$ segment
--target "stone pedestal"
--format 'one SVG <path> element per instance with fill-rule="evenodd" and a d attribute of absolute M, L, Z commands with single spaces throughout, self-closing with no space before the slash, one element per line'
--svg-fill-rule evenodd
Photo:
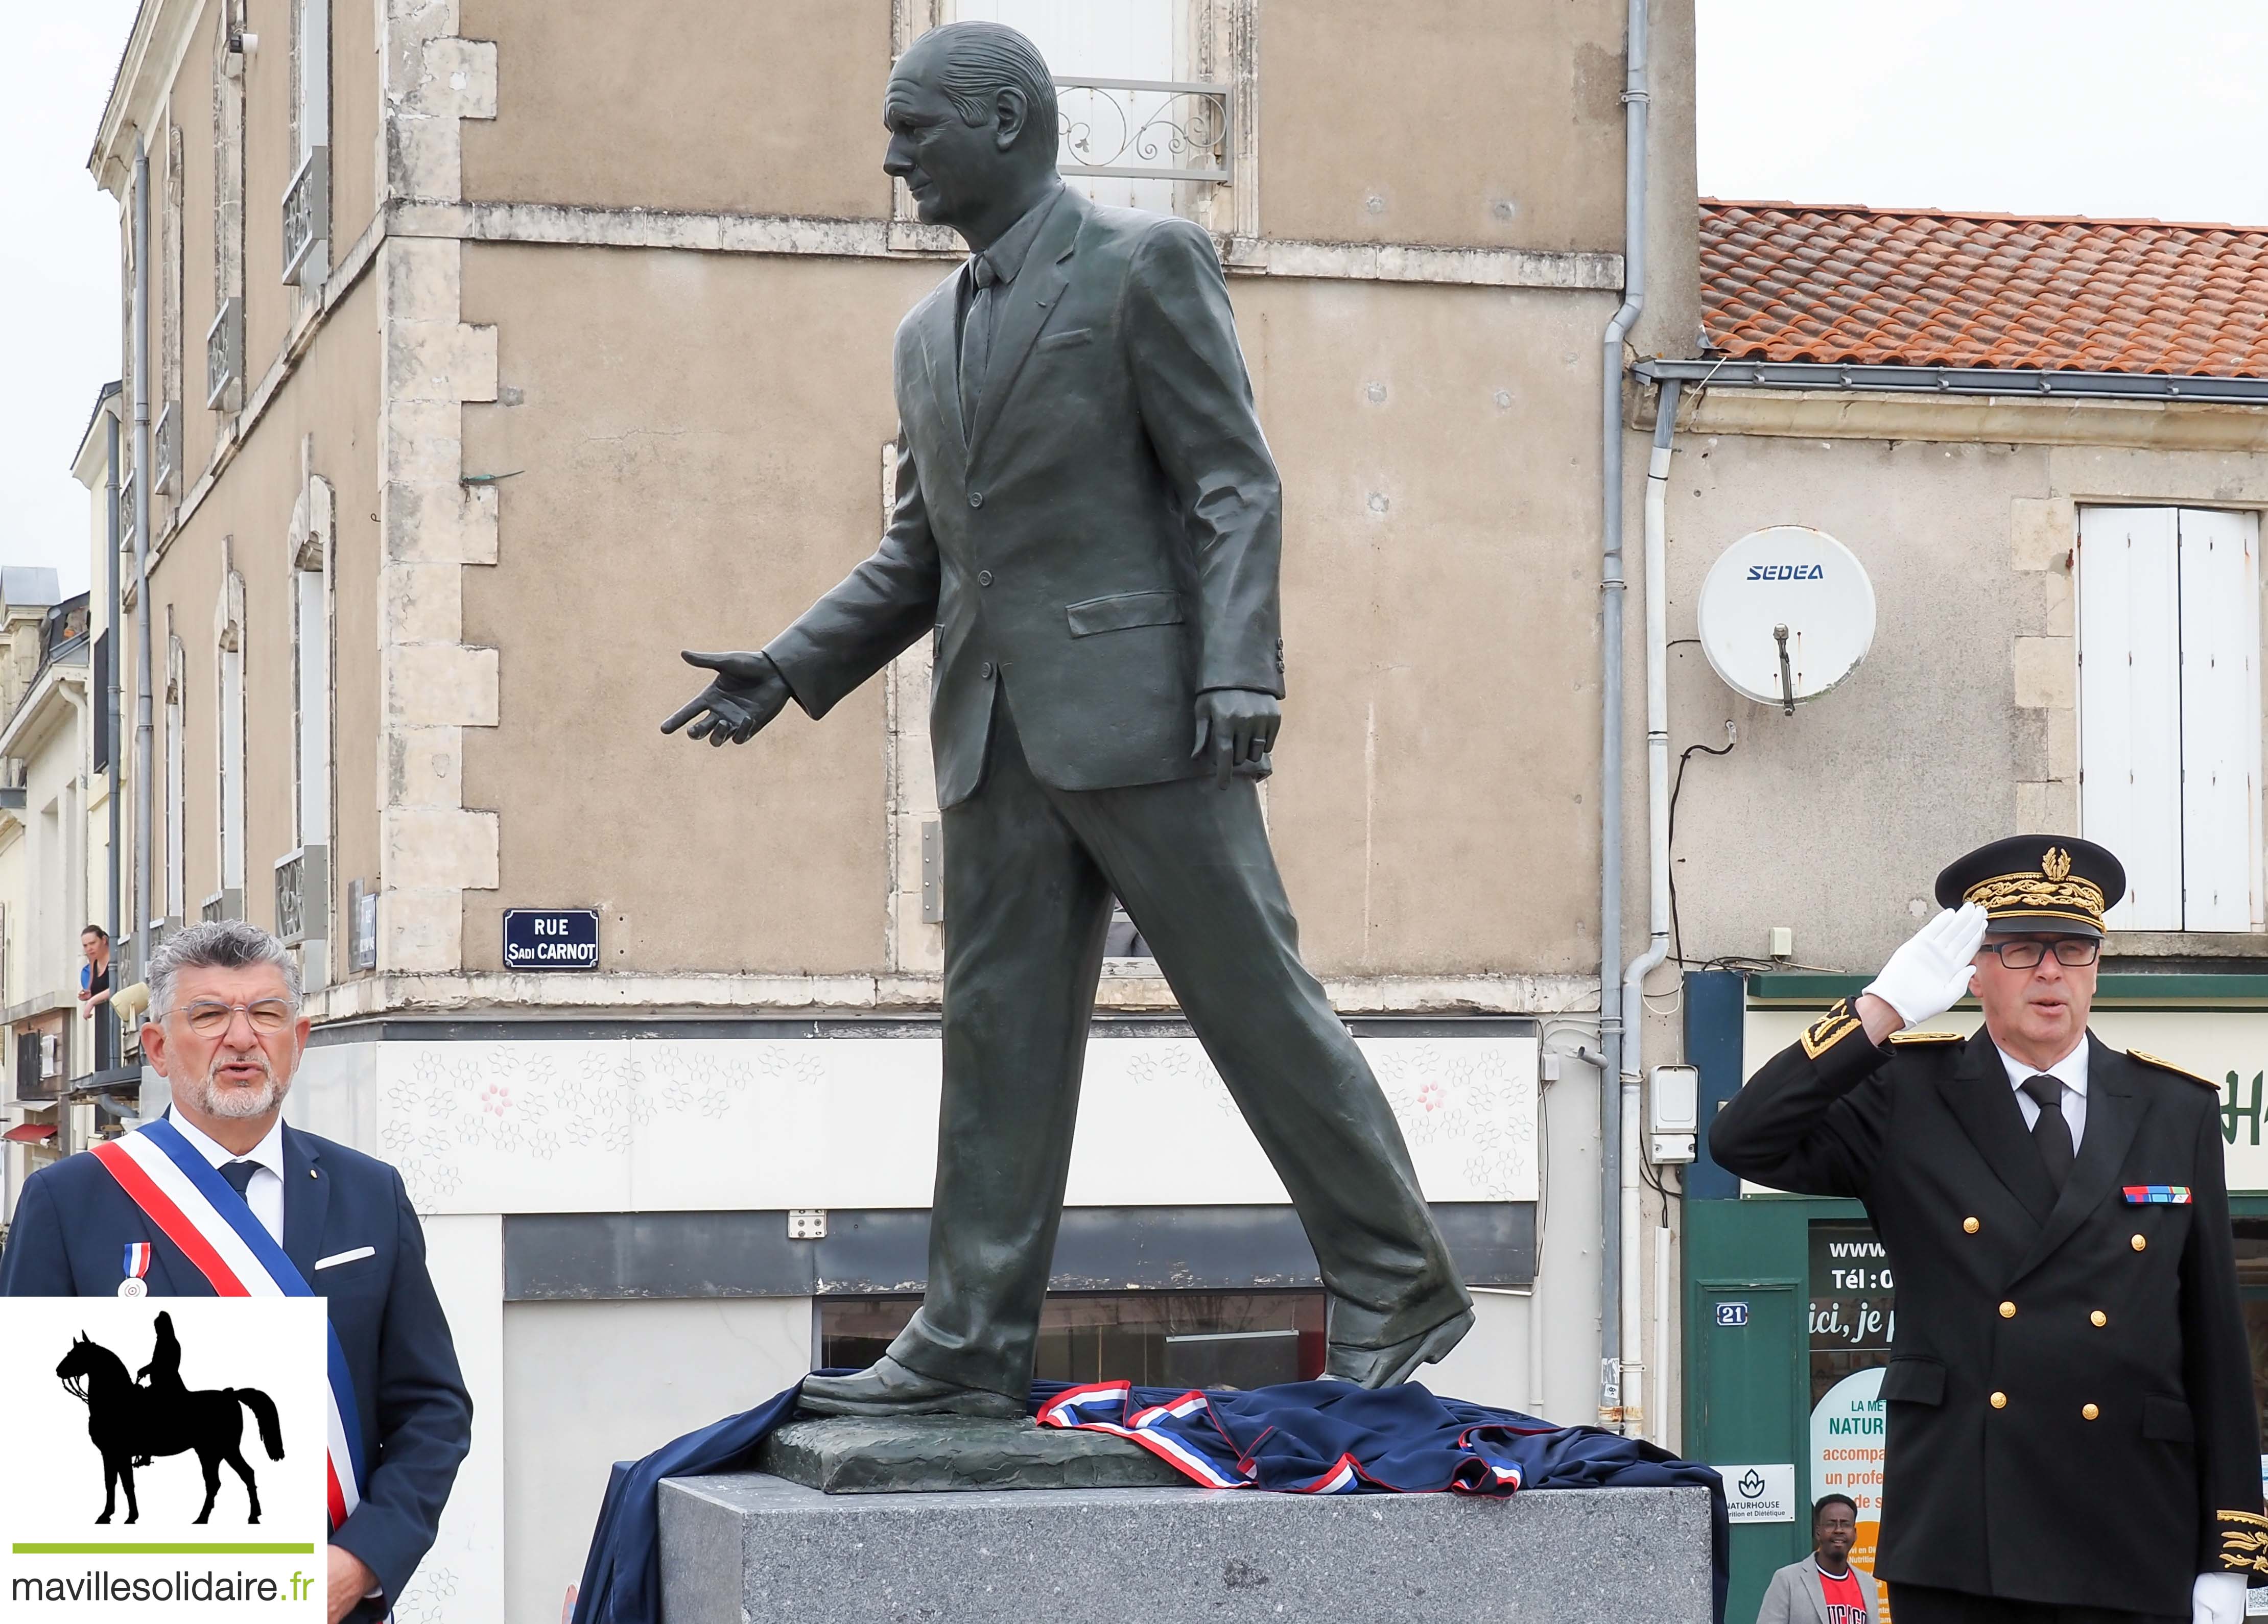
<path fill-rule="evenodd" d="M 665 1624 L 1280 1624 L 1288 1620 L 1359 1620 L 1369 1624 L 1645 1619 L 1650 1624 L 1710 1624 L 1709 1501 L 1704 1489 L 1530 1490 L 1500 1501 L 1447 1495 L 1319 1496 L 1174 1488 L 828 1494 L 768 1473 L 665 1481 L 659 1501 Z"/>
<path fill-rule="evenodd" d="M 1041 1427 L 1029 1419 L 1004 1420 L 936 1415 L 895 1418 L 805 1417 L 783 1425 L 765 1440 L 756 1463 L 759 1472 L 828 1494 L 1163 1487 L 1186 1486 L 1183 1476 L 1137 1444 L 1103 1433 Z"/>

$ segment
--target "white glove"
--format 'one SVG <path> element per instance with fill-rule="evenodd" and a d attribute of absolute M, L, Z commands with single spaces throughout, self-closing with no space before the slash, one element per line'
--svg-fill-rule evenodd
<path fill-rule="evenodd" d="M 2247 1575 L 2233 1572 L 2215 1572 L 2198 1575 L 2194 1581 L 2192 1601 L 2192 1624 L 2241 1624 L 2245 1613 Z"/>
<path fill-rule="evenodd" d="M 1973 960 L 1985 934 L 1988 915 L 1984 907 L 1970 901 L 1957 910 L 1944 909 L 1896 952 L 1864 993 L 1877 996 L 1895 1008 L 1905 1026 L 1911 1027 L 1946 1012 L 1968 993 L 1974 971 Z"/>

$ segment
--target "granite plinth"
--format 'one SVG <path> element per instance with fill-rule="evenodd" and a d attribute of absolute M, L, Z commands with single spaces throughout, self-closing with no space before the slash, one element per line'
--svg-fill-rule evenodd
<path fill-rule="evenodd" d="M 1041 1427 L 1032 1421 L 934 1415 L 883 1419 L 835 1417 L 798 1419 L 777 1429 L 765 1440 L 755 1463 L 761 1472 L 828 1494 L 1171 1487 L 1188 1480 L 1135 1443 L 1105 1434 Z"/>
<path fill-rule="evenodd" d="M 1710 1501 L 1702 1488 L 1529 1491 L 1499 1501 L 1448 1495 L 1314 1496 L 1188 1488 L 828 1495 L 763 1473 L 666 1481 L 659 1495 L 665 1624 L 1281 1624 L 1285 1619 L 1361 1619 L 1367 1624 L 1439 1624 L 1442 1619 L 1553 1624 L 1573 1620 L 1644 1619 L 1650 1624 L 1710 1624 Z"/>

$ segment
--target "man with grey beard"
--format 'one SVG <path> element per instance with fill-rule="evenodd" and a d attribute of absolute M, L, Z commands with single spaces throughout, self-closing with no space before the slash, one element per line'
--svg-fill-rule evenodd
<path fill-rule="evenodd" d="M 397 1172 L 381 1161 L 283 1123 L 281 1113 L 309 1035 L 296 960 L 273 936 L 244 922 L 202 923 L 167 938 L 150 962 L 151 1005 L 141 1034 L 145 1060 L 171 1086 L 173 1106 L 159 1121 L 44 1168 L 26 1179 L 0 1262 L 0 1296 L 120 1296 L 316 1295 L 325 1298 L 334 1341 L 332 1388 L 351 1442 L 334 1451 L 328 1585 L 329 1620 L 384 1618 L 428 1550 L 470 1437 L 470 1402 L 425 1261 L 423 1237 Z M 241 1282 L 228 1270 L 257 1266 L 271 1281 Z"/>

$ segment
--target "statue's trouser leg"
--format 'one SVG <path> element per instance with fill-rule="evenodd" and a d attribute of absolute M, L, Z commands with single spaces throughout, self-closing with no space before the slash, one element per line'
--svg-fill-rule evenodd
<path fill-rule="evenodd" d="M 891 1352 L 915 1370 L 963 1385 L 1020 1394 L 1027 1382 L 1068 1166 L 1086 1035 L 1114 887 L 1295 1203 L 1332 1297 L 1333 1341 L 1384 1347 L 1432 1327 L 1470 1304 L 1419 1188 L 1397 1123 L 1359 1049 L 1298 958 L 1296 930 L 1250 783 L 1219 790 L 1210 778 L 1095 791 L 1052 790 L 1033 778 L 1004 706 L 997 715 L 985 785 L 945 817 L 946 944 L 944 1099 L 926 1302 Z"/>
<path fill-rule="evenodd" d="M 1028 768 L 1004 705 L 996 712 L 984 781 L 974 797 L 942 812 L 946 898 L 943 1088 L 925 1301 L 889 1351 L 902 1364 L 939 1379 L 1024 1398 L 1029 1388 L 1038 1322 L 1059 1225 L 1088 1029 L 1109 916 L 1109 893 L 1101 872 Z"/>
<path fill-rule="evenodd" d="M 1431 1328 L 1471 1305 L 1417 1179 L 1399 1125 L 1360 1051 L 1298 955 L 1297 928 L 1270 847 L 1255 785 L 1240 778 L 1225 791 L 1210 777 L 1058 797 L 1150 946 L 1190 1023 L 1294 1203 L 1331 1297 L 1331 1341 L 1382 1348 Z"/>

